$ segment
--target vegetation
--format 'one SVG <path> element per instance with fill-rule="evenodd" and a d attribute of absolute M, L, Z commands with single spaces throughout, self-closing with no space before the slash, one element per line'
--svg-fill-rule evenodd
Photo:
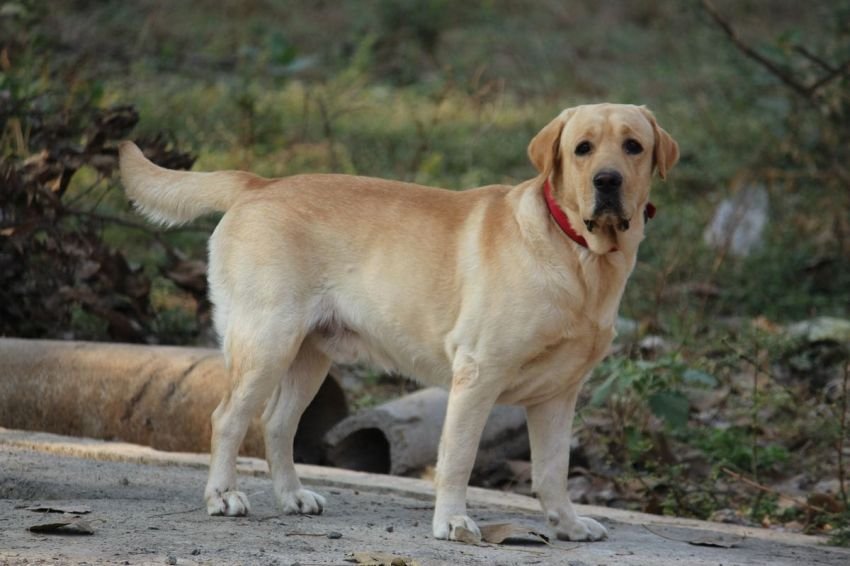
<path fill-rule="evenodd" d="M 575 474 L 592 486 L 582 499 L 655 512 L 774 525 L 832 534 L 836 544 L 850 540 L 846 478 L 848 453 L 848 340 L 833 333 L 818 337 L 788 331 L 793 323 L 822 316 L 850 319 L 850 4 L 823 0 L 800 10 L 798 2 L 617 1 L 599 5 L 526 0 L 461 3 L 438 0 L 373 0 L 355 3 L 244 1 L 146 2 L 41 2 L 4 0 L 0 2 L 0 273 L 3 334 L 190 343 L 209 342 L 202 259 L 213 218 L 197 222 L 188 230 L 159 234 L 132 215 L 114 176 L 114 140 L 127 133 L 160 148 L 160 160 L 197 155 L 196 169 L 242 168 L 269 176 L 328 171 L 380 176 L 461 189 L 492 183 L 514 184 L 534 174 L 524 150 L 532 135 L 564 106 L 600 100 L 647 104 L 682 147 L 681 163 L 652 194 L 658 208 L 620 312 L 637 326 L 592 377 L 578 423 L 581 442 Z M 761 247 L 745 258 L 705 245 L 702 234 L 720 200 L 751 185 L 763 185 L 769 196 L 769 218 Z M 141 117 L 105 131 L 104 116 Z M 38 220 L 23 233 L 22 218 Z M 52 167 L 50 174 L 34 175 L 37 167 Z"/>

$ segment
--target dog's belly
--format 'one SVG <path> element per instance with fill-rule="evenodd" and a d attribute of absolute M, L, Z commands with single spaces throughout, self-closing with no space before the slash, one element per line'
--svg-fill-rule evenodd
<path fill-rule="evenodd" d="M 413 347 L 404 347 L 398 336 L 390 343 L 380 341 L 366 334 L 347 327 L 343 326 L 332 329 L 319 329 L 310 334 L 309 338 L 318 349 L 336 363 L 345 364 L 364 363 L 381 368 L 386 371 L 398 372 L 409 378 L 431 385 L 446 386 L 451 382 L 451 366 L 444 356 L 430 354 L 420 347 L 412 354 Z"/>

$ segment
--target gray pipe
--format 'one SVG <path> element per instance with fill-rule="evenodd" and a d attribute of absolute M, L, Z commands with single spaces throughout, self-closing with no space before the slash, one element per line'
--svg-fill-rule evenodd
<path fill-rule="evenodd" d="M 333 466 L 363 471 L 403 475 L 420 470 L 436 462 L 438 444 L 447 406 L 448 392 L 439 388 L 427 388 L 353 415 L 337 423 L 325 436 L 326 460 Z M 476 462 L 476 469 L 483 469 L 497 462 L 528 455 L 529 449 L 524 408 L 511 406 L 497 406 L 490 415 L 483 433 Z"/>

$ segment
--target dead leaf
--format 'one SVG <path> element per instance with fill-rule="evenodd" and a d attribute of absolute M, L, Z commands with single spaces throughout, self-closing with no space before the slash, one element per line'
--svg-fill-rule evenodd
<path fill-rule="evenodd" d="M 830 513 L 839 513 L 843 511 L 843 505 L 839 499 L 828 493 L 813 492 L 808 496 L 808 505 L 819 507 Z"/>
<path fill-rule="evenodd" d="M 537 531 L 531 527 L 509 523 L 496 523 L 498 524 L 482 525 L 480 528 L 482 541 L 494 544 L 501 544 L 508 539 L 529 539 L 546 544 L 549 543 L 549 537 Z"/>
<path fill-rule="evenodd" d="M 663 529 L 655 530 L 644 524 L 643 527 L 651 533 L 664 539 L 699 546 L 726 548 L 735 548 L 746 539 L 746 537 L 730 535 L 726 535 L 714 532 L 705 534 L 698 533 L 693 537 L 687 537 L 688 532 L 693 532 L 695 529 L 674 528 L 675 532 L 686 532 L 686 537 L 670 536 L 659 531 L 664 530 L 670 531 L 672 529 Z"/>
<path fill-rule="evenodd" d="M 205 293 L 207 292 L 207 265 L 204 261 L 196 260 L 182 260 L 173 265 L 165 274 L 165 275 L 183 289 L 190 291 Z"/>
<path fill-rule="evenodd" d="M 29 511 L 44 513 L 64 513 L 74 515 L 79 515 L 91 513 L 91 509 L 87 506 L 81 505 L 59 506 L 55 505 L 34 505 L 24 508 Z"/>
<path fill-rule="evenodd" d="M 685 541 L 690 545 L 700 546 L 726 548 L 736 548 L 744 539 L 744 537 L 738 537 L 719 535 L 708 535 Z"/>
<path fill-rule="evenodd" d="M 27 529 L 32 533 L 73 535 L 93 535 L 94 531 L 89 523 L 80 519 L 68 519 L 70 520 L 45 523 L 31 526 Z"/>
<path fill-rule="evenodd" d="M 419 562 L 411 558 L 383 552 L 355 552 L 348 556 L 345 560 L 364 566 L 422 566 Z"/>
<path fill-rule="evenodd" d="M 470 530 L 462 526 L 458 526 L 454 528 L 455 540 L 461 542 L 469 544 L 478 544 L 482 541 L 480 537 Z"/>

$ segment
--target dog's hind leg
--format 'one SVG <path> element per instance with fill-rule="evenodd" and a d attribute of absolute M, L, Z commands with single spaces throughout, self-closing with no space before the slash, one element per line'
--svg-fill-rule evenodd
<path fill-rule="evenodd" d="M 283 512 L 287 514 L 320 514 L 323 510 L 325 503 L 324 497 L 302 487 L 294 466 L 293 451 L 294 436 L 301 416 L 318 391 L 326 376 L 331 363 L 330 359 L 316 348 L 308 337 L 303 343 L 294 361 L 283 377 L 272 398 L 267 405 L 263 414 L 266 454 L 277 500 Z"/>
<path fill-rule="evenodd" d="M 210 515 L 240 516 L 249 513 L 249 503 L 245 494 L 236 490 L 236 461 L 238 450 L 252 419 L 258 412 L 263 403 L 269 400 L 282 375 L 294 360 L 303 340 L 303 333 L 287 327 L 285 313 L 272 313 L 264 312 L 261 320 L 246 315 L 238 316 L 232 312 L 225 342 L 226 357 L 231 380 L 231 389 L 212 414 L 212 446 L 209 476 L 205 492 L 207 510 Z"/>

